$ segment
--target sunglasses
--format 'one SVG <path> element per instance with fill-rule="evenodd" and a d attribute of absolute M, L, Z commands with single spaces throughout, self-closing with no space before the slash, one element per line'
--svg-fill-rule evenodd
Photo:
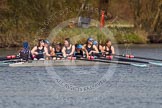
<path fill-rule="evenodd" d="M 89 42 L 93 42 L 93 40 L 89 40 Z"/>

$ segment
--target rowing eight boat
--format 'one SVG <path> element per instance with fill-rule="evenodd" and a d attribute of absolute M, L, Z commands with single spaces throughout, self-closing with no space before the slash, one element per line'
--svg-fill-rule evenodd
<path fill-rule="evenodd" d="M 117 64 L 130 65 L 138 67 L 147 67 L 147 65 L 146 64 L 136 63 L 132 63 L 123 61 L 107 60 L 93 59 L 95 60 L 81 59 L 78 59 L 74 60 L 39 60 L 24 62 L 19 62 L 21 61 L 15 62 L 15 61 L 11 63 L 9 62 L 4 62 L 0 64 L 0 66 L 18 67 L 38 67 L 53 66 L 96 66 L 98 65 L 103 66 L 111 64 Z"/>

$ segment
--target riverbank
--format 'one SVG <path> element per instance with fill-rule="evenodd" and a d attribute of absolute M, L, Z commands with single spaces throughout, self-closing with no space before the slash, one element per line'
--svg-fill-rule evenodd
<path fill-rule="evenodd" d="M 106 29 L 106 31 L 99 28 L 93 27 L 89 27 L 91 28 L 85 28 L 87 29 L 81 28 L 65 28 L 61 30 L 58 34 L 52 34 L 52 38 L 50 38 L 50 42 L 51 41 L 55 43 L 56 42 L 63 42 L 64 38 L 70 37 L 72 41 L 73 44 L 79 43 L 83 44 L 85 43 L 87 38 L 89 37 L 93 37 L 94 39 L 99 41 L 103 45 L 108 38 L 112 40 L 114 42 L 112 43 L 123 44 L 127 43 L 138 44 L 144 44 L 149 43 L 149 42 L 146 36 L 144 36 L 144 33 L 140 32 L 136 32 L 131 29 L 124 29 L 114 28 Z M 49 33 L 47 36 L 34 36 L 37 34 L 31 33 L 27 33 L 29 34 L 23 33 L 25 34 L 21 33 L 23 34 L 10 34 L 6 36 L 0 36 L 0 46 L 1 48 L 10 47 L 19 47 L 21 46 L 23 41 L 28 41 L 31 45 L 32 46 L 36 44 L 37 44 L 37 40 L 41 38 L 48 38 Z"/>

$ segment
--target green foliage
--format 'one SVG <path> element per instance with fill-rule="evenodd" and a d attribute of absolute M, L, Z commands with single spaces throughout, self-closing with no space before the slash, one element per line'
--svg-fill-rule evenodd
<path fill-rule="evenodd" d="M 91 37 L 98 41 L 101 44 L 105 44 L 106 40 L 112 38 L 110 37 L 109 36 L 104 34 L 100 29 L 95 27 L 92 27 L 87 29 L 79 28 L 65 28 L 61 31 L 53 38 L 53 42 L 62 42 L 63 44 L 64 39 L 69 37 L 70 38 L 71 38 L 73 44 L 80 43 L 80 44 L 84 44 L 89 36 L 90 37 Z M 138 35 L 132 32 L 122 33 L 122 31 L 121 31 L 117 33 L 112 33 L 114 34 L 114 38 L 113 42 L 116 42 L 122 44 L 127 43 L 131 43 L 142 44 L 147 42 L 147 39 L 143 36 Z"/>
<path fill-rule="evenodd" d="M 118 43 L 122 44 L 127 43 L 132 43 L 139 44 L 143 44 L 147 43 L 147 39 L 144 37 L 142 37 L 136 34 L 132 33 L 127 33 L 129 34 L 121 35 L 119 34 L 115 36 L 116 39 Z"/>
<path fill-rule="evenodd" d="M 68 20 L 68 19 L 77 17 L 83 2 L 83 0 L 2 0 L 5 2 L 0 8 L 1 13 L 0 20 L 0 47 L 20 46 L 22 41 L 26 40 L 35 45 L 37 39 L 42 38 L 46 38 L 49 34 L 53 28 L 62 22 Z M 138 28 L 142 27 L 141 28 L 147 31 L 150 27 L 153 21 L 157 11 L 157 6 L 161 0 L 152 0 L 148 1 L 144 0 L 110 0 L 110 3 L 108 7 L 108 11 L 112 13 L 113 18 L 117 16 L 122 24 L 135 22 L 135 24 Z M 101 42 L 105 39 L 104 35 L 98 32 L 95 27 L 90 29 L 92 30 L 86 29 L 82 30 L 75 28 L 73 31 L 72 29 L 69 31 L 65 30 L 58 34 L 62 36 L 70 35 L 69 37 L 77 35 L 82 35 L 86 34 L 87 36 L 91 35 L 95 35 L 97 40 Z M 80 15 L 85 16 L 90 16 L 94 19 L 98 19 L 98 10 L 95 10 L 99 7 L 98 0 L 88 0 L 87 6 L 85 10 L 81 11 Z M 139 43 L 132 40 L 138 40 L 140 43 L 141 35 L 140 39 L 136 38 L 135 39 L 136 35 L 132 33 L 132 30 L 125 30 L 121 31 L 116 28 L 112 30 L 115 35 L 121 34 L 122 38 L 130 37 L 129 42 Z M 121 39 L 118 39 L 118 42 L 122 44 Z M 1 7 L 7 7 L 2 10 Z M 160 21 L 158 24 L 161 25 Z M 160 31 L 160 29 L 156 31 Z"/>

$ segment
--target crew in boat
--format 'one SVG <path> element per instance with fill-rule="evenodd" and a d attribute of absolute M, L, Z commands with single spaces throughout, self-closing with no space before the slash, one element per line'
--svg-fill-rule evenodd
<path fill-rule="evenodd" d="M 80 58 L 82 58 L 86 56 L 84 55 L 88 55 L 88 51 L 82 46 L 84 45 L 78 44 L 77 43 L 75 53 L 75 57 Z"/>
<path fill-rule="evenodd" d="M 23 48 L 19 51 L 19 55 L 20 59 L 22 59 L 24 61 L 32 60 L 33 59 L 29 46 L 28 42 L 23 42 Z"/>
<path fill-rule="evenodd" d="M 102 46 L 97 42 L 99 41 L 94 41 L 93 44 L 94 45 L 97 47 L 99 52 L 102 52 L 103 50 Z"/>
<path fill-rule="evenodd" d="M 103 50 L 104 54 L 110 56 L 115 54 L 115 51 L 113 46 L 112 45 L 111 39 L 110 41 L 109 38 L 106 42 L 105 46 L 103 46 Z"/>
<path fill-rule="evenodd" d="M 84 46 L 85 49 L 87 50 L 88 54 L 87 56 L 94 56 L 94 55 L 99 53 L 98 49 L 93 43 L 94 39 L 93 41 L 93 38 L 88 38 L 86 44 Z"/>
<path fill-rule="evenodd" d="M 95 54 L 95 56 L 100 57 L 102 56 L 103 49 L 102 46 L 97 42 L 99 41 L 94 41 L 93 44 L 94 45 L 96 46 L 99 52 L 100 53 Z"/>
<path fill-rule="evenodd" d="M 47 60 L 52 59 L 53 56 L 55 56 L 54 49 L 51 45 L 49 41 L 48 40 L 44 40 L 44 45 L 47 49 L 48 50 L 48 54 L 50 54 L 50 57 L 46 57 Z"/>
<path fill-rule="evenodd" d="M 64 57 L 73 57 L 74 55 L 75 50 L 75 46 L 71 44 L 69 37 L 68 39 L 67 37 L 64 41 L 64 45 L 62 49 L 63 58 Z"/>
<path fill-rule="evenodd" d="M 56 43 L 54 46 L 54 50 L 56 57 L 62 57 L 62 44 L 60 43 Z"/>
<path fill-rule="evenodd" d="M 34 59 L 40 60 L 44 60 L 46 56 L 47 57 L 50 57 L 50 53 L 49 55 L 48 50 L 44 45 L 44 41 L 45 40 L 41 39 L 39 40 L 38 41 L 38 45 L 34 47 L 31 51 L 31 52 L 34 57 Z"/>

